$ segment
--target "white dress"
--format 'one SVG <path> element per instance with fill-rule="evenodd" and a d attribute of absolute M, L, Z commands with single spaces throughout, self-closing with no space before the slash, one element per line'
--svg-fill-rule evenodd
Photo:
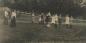
<path fill-rule="evenodd" d="M 52 16 L 52 22 L 50 23 L 57 24 L 58 24 L 58 16 L 56 15 L 54 16 Z"/>
<path fill-rule="evenodd" d="M 58 17 L 59 16 L 55 15 L 55 24 L 58 24 Z"/>
<path fill-rule="evenodd" d="M 16 12 L 12 12 L 12 13 L 11 17 L 15 17 L 16 19 Z"/>
<path fill-rule="evenodd" d="M 5 17 L 8 17 L 8 13 L 9 12 L 5 11 Z"/>
<path fill-rule="evenodd" d="M 70 20 L 68 16 L 65 18 L 65 24 L 70 24 Z"/>
<path fill-rule="evenodd" d="M 51 23 L 54 24 L 55 24 L 55 16 L 52 16 L 52 20 Z"/>

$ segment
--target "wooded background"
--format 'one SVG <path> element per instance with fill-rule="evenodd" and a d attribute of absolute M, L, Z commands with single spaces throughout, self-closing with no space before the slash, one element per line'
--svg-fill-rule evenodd
<path fill-rule="evenodd" d="M 65 14 L 69 14 L 75 16 L 85 15 L 86 14 L 85 10 L 86 12 L 86 7 L 81 7 L 80 3 L 84 2 L 82 1 L 84 0 L 2 0 L 3 3 L 4 1 L 4 6 L 7 6 L 13 9 L 17 9 L 17 10 L 31 12 L 32 11 L 40 13 L 43 12 L 45 13 L 50 11 L 51 13 L 52 14 L 56 14 L 54 13 L 65 15 Z M 84 4 L 86 4 L 85 2 Z"/>

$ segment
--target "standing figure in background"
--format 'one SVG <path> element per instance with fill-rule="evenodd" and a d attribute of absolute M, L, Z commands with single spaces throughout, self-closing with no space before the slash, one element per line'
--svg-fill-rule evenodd
<path fill-rule="evenodd" d="M 44 15 L 45 14 L 41 13 L 41 24 L 44 24 Z"/>
<path fill-rule="evenodd" d="M 73 17 L 71 15 L 70 20 L 70 28 L 74 27 L 73 26 L 72 23 L 73 25 Z"/>
<path fill-rule="evenodd" d="M 52 19 L 51 23 L 54 24 L 55 24 L 55 15 L 52 15 Z"/>
<path fill-rule="evenodd" d="M 39 15 L 39 24 L 41 24 L 41 15 Z"/>
<path fill-rule="evenodd" d="M 4 19 L 4 24 L 8 24 L 9 15 L 8 11 L 5 10 L 4 14 L 5 12 Z"/>
<path fill-rule="evenodd" d="M 16 26 L 16 13 L 15 9 L 12 13 L 11 18 L 11 26 L 13 26 L 11 27 Z"/>
<path fill-rule="evenodd" d="M 65 20 L 65 24 L 66 28 L 69 28 L 70 22 L 70 17 L 67 15 L 66 14 Z"/>
<path fill-rule="evenodd" d="M 52 17 L 51 19 L 51 14 L 49 12 L 48 15 L 47 15 L 45 20 L 48 28 L 49 27 L 51 26 Z"/>
<path fill-rule="evenodd" d="M 32 23 L 35 23 L 35 15 L 36 14 L 32 13 Z"/>
<path fill-rule="evenodd" d="M 62 20 L 61 13 L 58 18 L 58 24 L 60 26 L 58 26 L 60 30 L 62 24 Z"/>
<path fill-rule="evenodd" d="M 58 15 L 56 13 L 55 18 L 55 26 L 57 29 L 58 21 Z"/>
<path fill-rule="evenodd" d="M 54 27 L 57 27 L 58 21 L 58 15 L 57 14 L 52 16 L 52 21 L 50 22 L 56 26 Z"/>

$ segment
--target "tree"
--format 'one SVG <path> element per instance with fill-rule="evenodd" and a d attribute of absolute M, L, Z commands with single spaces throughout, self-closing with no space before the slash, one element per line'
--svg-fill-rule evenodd
<path fill-rule="evenodd" d="M 80 7 L 80 0 L 15 0 L 15 3 L 10 5 L 11 8 L 15 8 L 21 10 L 28 11 L 32 11 L 32 10 L 40 12 L 46 12 L 50 11 L 52 13 L 56 13 L 61 14 L 59 13 L 66 14 L 71 14 L 69 13 L 73 14 L 71 13 L 76 13 Z"/>

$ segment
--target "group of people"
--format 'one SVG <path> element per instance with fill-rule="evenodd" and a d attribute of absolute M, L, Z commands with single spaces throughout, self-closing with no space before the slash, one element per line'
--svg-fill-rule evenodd
<path fill-rule="evenodd" d="M 53 23 L 56 27 L 59 26 L 60 27 L 63 23 L 67 29 L 68 28 L 72 26 L 71 24 L 72 24 L 73 17 L 71 16 L 70 18 L 69 15 L 67 15 L 64 17 L 63 18 L 60 14 L 59 17 L 57 14 L 51 15 L 50 12 L 46 15 L 42 13 L 43 14 L 39 15 L 39 19 L 38 17 L 39 20 L 38 23 L 42 24 L 46 24 L 47 27 L 50 27 Z M 34 23 L 35 22 L 34 18 L 35 20 L 35 14 L 32 14 L 33 18 L 32 16 L 32 22 Z"/>
<path fill-rule="evenodd" d="M 16 10 L 5 10 L 8 8 L 4 9 L 4 24 L 8 25 L 9 23 L 10 25 L 11 26 L 16 26 Z"/>
<path fill-rule="evenodd" d="M 32 15 L 32 23 L 35 23 L 37 20 L 39 24 L 46 24 L 47 27 L 51 27 L 51 24 L 54 24 L 56 28 L 58 25 L 59 27 L 63 24 L 65 24 L 65 27 L 69 28 L 69 27 L 73 26 L 71 25 L 72 23 L 73 17 L 71 16 L 70 18 L 69 15 L 67 15 L 63 17 L 62 17 L 60 13 L 59 17 L 57 14 L 51 15 L 50 11 L 49 13 L 45 15 L 44 13 L 40 13 L 42 14 L 37 16 L 39 17 L 37 19 L 36 16 L 33 12 Z M 9 24 L 10 22 L 10 26 L 16 26 L 16 10 L 10 10 L 12 11 L 6 10 L 4 10 L 4 24 Z M 63 23 L 63 21 L 64 21 L 64 22 Z"/>

